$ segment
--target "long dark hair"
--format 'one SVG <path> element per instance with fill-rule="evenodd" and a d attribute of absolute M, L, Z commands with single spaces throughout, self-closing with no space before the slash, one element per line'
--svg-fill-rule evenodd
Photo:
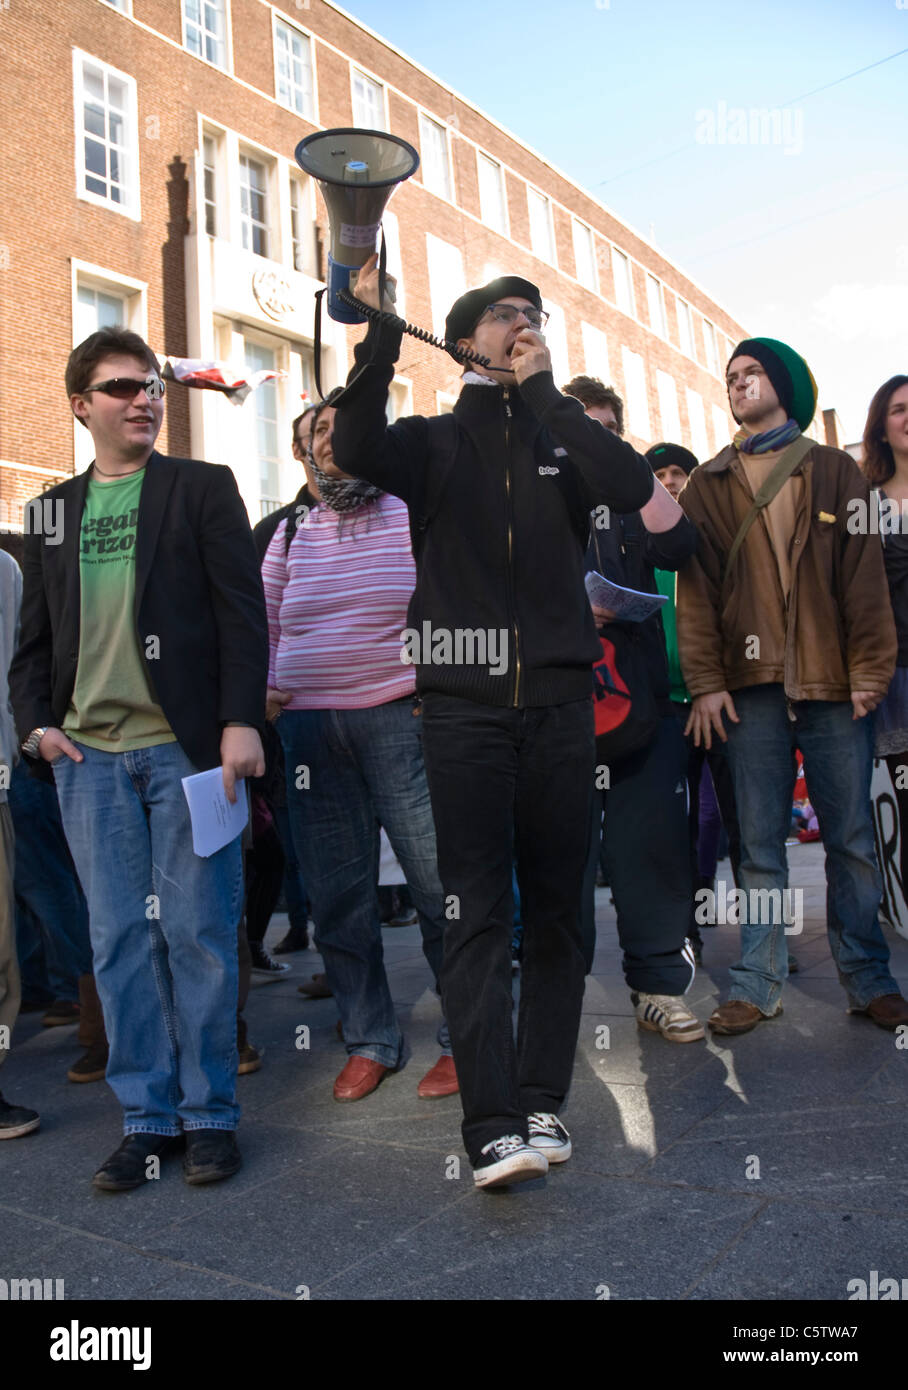
<path fill-rule="evenodd" d="M 888 408 L 892 396 L 900 388 L 908 384 L 908 375 L 900 374 L 891 378 L 878 389 L 870 404 L 863 439 L 863 458 L 861 466 L 868 481 L 872 486 L 879 486 L 892 478 L 895 471 L 895 463 L 891 447 L 885 437 Z"/>

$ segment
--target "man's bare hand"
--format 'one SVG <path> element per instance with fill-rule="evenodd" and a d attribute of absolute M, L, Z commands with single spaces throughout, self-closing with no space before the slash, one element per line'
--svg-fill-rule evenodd
<path fill-rule="evenodd" d="M 78 763 L 84 760 L 84 756 L 75 744 L 59 728 L 48 728 L 41 740 L 38 747 L 39 757 L 50 763 L 62 753 L 66 754 L 71 760 Z"/>
<path fill-rule="evenodd" d="M 591 604 L 592 611 L 597 628 L 605 624 L 614 620 L 616 615 L 613 611 L 599 606 L 595 604 Z"/>
<path fill-rule="evenodd" d="M 220 748 L 223 782 L 228 801 L 236 803 L 235 783 L 238 779 L 251 776 L 260 777 L 264 775 L 265 761 L 261 739 L 257 730 L 249 727 L 234 726 L 224 728 L 221 735 Z"/>
<path fill-rule="evenodd" d="M 518 384 L 530 376 L 540 372 L 552 370 L 551 355 L 540 332 L 525 328 L 520 332 L 515 340 L 511 353 L 510 362 Z"/>
<path fill-rule="evenodd" d="M 292 698 L 292 693 L 283 691 L 277 688 L 268 688 L 266 695 L 266 720 L 273 723 L 277 720 L 283 708 Z"/>
<path fill-rule="evenodd" d="M 856 720 L 864 717 L 875 709 L 884 698 L 881 694 L 870 691 L 853 691 L 850 696 L 853 707 L 853 719 Z"/>
<path fill-rule="evenodd" d="M 727 737 L 722 720 L 723 711 L 735 723 L 740 722 L 736 712 L 732 698 L 728 691 L 722 691 L 696 697 L 693 701 L 690 715 L 684 730 L 686 736 L 692 732 L 695 746 L 699 748 L 701 740 L 707 750 L 711 749 L 713 730 L 723 742 L 727 742 Z"/>
<path fill-rule="evenodd" d="M 359 271 L 351 291 L 356 298 L 376 309 L 379 307 L 379 285 L 378 254 L 374 253 Z M 395 313 L 395 299 L 397 282 L 394 276 L 386 275 L 385 280 L 386 291 L 384 309 L 388 312 Z"/>

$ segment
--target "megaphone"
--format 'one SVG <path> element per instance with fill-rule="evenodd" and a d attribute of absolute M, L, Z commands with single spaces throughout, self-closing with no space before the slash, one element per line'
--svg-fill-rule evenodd
<path fill-rule="evenodd" d="M 359 269 L 374 253 L 384 209 L 397 184 L 412 176 L 420 163 L 416 150 L 405 140 L 383 132 L 354 128 L 335 128 L 309 135 L 296 145 L 295 158 L 302 170 L 317 181 L 328 211 L 330 230 L 327 288 L 328 313 L 335 321 L 351 324 L 362 323 L 362 315 L 338 298 L 339 291 L 349 290 L 351 272 Z"/>

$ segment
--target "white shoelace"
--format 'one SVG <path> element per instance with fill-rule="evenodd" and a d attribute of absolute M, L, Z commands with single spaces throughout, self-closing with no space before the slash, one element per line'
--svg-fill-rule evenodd
<path fill-rule="evenodd" d="M 560 1140 L 562 1136 L 559 1132 L 560 1126 L 557 1116 L 552 1113 L 534 1113 L 527 1118 L 531 1127 L 537 1134 L 544 1134 L 553 1139 Z"/>
<path fill-rule="evenodd" d="M 505 1136 L 488 1144 L 481 1149 L 481 1153 L 486 1154 L 493 1150 L 497 1158 L 503 1158 L 509 1155 L 527 1147 L 526 1142 L 520 1135 L 513 1135 Z"/>

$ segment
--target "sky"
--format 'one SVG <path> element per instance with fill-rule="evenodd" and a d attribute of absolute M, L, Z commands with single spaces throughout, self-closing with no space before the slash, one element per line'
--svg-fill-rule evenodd
<path fill-rule="evenodd" d="M 345 9 L 464 96 L 595 196 L 697 282 L 753 334 L 785 340 L 806 358 L 820 386 L 820 406 L 838 410 L 847 443 L 861 438 L 869 400 L 879 385 L 908 364 L 908 0 L 685 0 L 502 0 L 484 5 L 427 0 L 346 0 Z M 763 109 L 775 113 L 765 131 L 748 114 Z"/>

